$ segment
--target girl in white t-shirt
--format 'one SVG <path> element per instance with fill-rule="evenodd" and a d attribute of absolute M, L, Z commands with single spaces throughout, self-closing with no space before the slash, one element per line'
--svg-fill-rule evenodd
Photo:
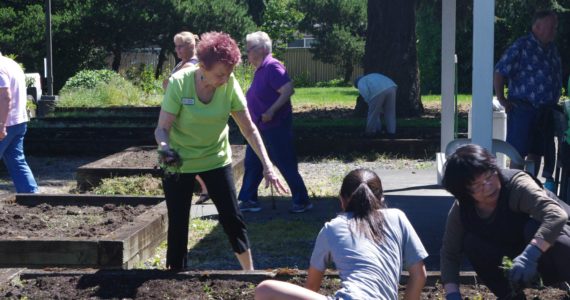
<path fill-rule="evenodd" d="M 344 179 L 340 193 L 340 202 L 343 212 L 331 221 L 327 222 L 318 235 L 312 255 L 305 288 L 285 282 L 273 280 L 264 281 L 256 288 L 255 299 L 398 299 L 398 284 L 402 268 L 409 272 L 404 299 L 419 299 L 426 279 L 426 271 L 423 261 L 428 255 L 415 231 L 403 212 L 397 209 L 389 209 L 385 207 L 381 180 L 373 171 L 365 169 L 352 170 Z M 331 298 L 318 293 L 326 268 L 330 263 L 334 263 L 341 279 L 341 288 Z"/>

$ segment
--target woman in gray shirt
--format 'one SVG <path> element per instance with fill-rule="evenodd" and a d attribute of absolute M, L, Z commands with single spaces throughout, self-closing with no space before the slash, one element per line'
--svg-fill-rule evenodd
<path fill-rule="evenodd" d="M 379 177 L 372 171 L 365 169 L 352 170 L 344 179 L 340 193 L 340 201 L 343 212 L 324 226 L 318 235 L 311 259 L 305 288 L 285 282 L 269 280 L 263 282 L 256 288 L 255 299 L 398 299 L 398 285 L 402 269 L 408 270 L 410 275 L 406 288 L 405 299 L 419 299 L 426 279 L 426 273 L 423 261 L 428 255 L 415 231 L 403 212 L 399 210 L 385 208 L 382 185 Z M 338 270 L 342 287 L 331 298 L 318 293 L 326 269 L 333 261 Z"/>

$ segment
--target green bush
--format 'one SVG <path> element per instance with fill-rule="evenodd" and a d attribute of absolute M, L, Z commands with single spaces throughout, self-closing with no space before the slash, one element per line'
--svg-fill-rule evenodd
<path fill-rule="evenodd" d="M 254 73 L 254 69 L 251 65 L 243 63 L 237 66 L 236 66 L 233 72 L 240 85 L 240 86 L 245 93 L 249 88 L 251 84 L 253 77 Z"/>
<path fill-rule="evenodd" d="M 162 95 L 147 95 L 139 88 L 135 86 L 130 82 L 119 76 L 111 78 L 108 83 L 102 82 L 98 83 L 94 88 L 66 88 L 61 90 L 59 101 L 57 101 L 57 106 L 62 107 L 101 107 L 124 106 L 159 106 L 162 99 Z"/>
<path fill-rule="evenodd" d="M 162 86 L 163 76 L 159 76 L 156 80 L 154 76 L 154 71 L 152 66 L 141 63 L 135 66 L 130 67 L 125 73 L 125 78 L 130 81 L 136 86 L 142 89 L 145 94 L 163 94 L 164 92 Z"/>
<path fill-rule="evenodd" d="M 292 77 L 292 81 L 293 81 L 295 87 L 313 87 L 313 85 L 310 79 L 308 72 L 302 72 Z"/>
<path fill-rule="evenodd" d="M 86 89 L 94 88 L 101 83 L 109 83 L 113 79 L 122 79 L 122 77 L 118 74 L 113 71 L 105 69 L 100 70 L 83 70 L 79 72 L 75 75 L 67 80 L 61 91 L 65 90 L 81 88 L 88 88 Z"/>
<path fill-rule="evenodd" d="M 152 196 L 159 196 L 163 195 L 162 184 L 160 178 L 155 178 L 150 175 L 144 175 L 146 176 L 125 177 L 105 178 L 100 185 L 93 190 L 93 193 L 97 195 L 129 195 Z"/>
<path fill-rule="evenodd" d="M 345 81 L 341 78 L 336 78 L 338 79 L 334 79 L 327 81 L 323 81 L 317 82 L 315 86 L 318 87 L 348 87 L 352 86 L 351 82 L 347 82 Z"/>

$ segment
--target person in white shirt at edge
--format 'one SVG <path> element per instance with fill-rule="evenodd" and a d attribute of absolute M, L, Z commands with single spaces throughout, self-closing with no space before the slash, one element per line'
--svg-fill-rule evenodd
<path fill-rule="evenodd" d="M 13 181 L 17 193 L 39 193 L 38 187 L 31 170 L 28 165 L 25 158 L 23 144 L 24 137 L 27 130 L 28 117 L 26 107 L 27 97 L 26 90 L 25 75 L 19 64 L 13 60 L 0 54 L 0 155 Z"/>
<path fill-rule="evenodd" d="M 355 81 L 355 86 L 364 100 L 368 105 L 368 110 L 366 128 L 366 135 L 373 136 L 380 134 L 382 131 L 382 115 L 386 126 L 386 133 L 390 136 L 396 134 L 396 99 L 397 85 L 388 77 L 379 73 L 371 73 L 366 75 L 358 77 Z"/>
<path fill-rule="evenodd" d="M 381 181 L 375 172 L 365 169 L 357 169 L 352 171 L 344 178 L 340 193 L 340 202 L 343 212 L 324 226 L 318 235 L 312 255 L 305 288 L 290 283 L 274 280 L 266 280 L 257 287 L 255 293 L 255 300 L 285 299 L 398 299 L 398 285 L 402 269 L 408 270 L 409 274 L 404 299 L 419 299 L 427 276 L 423 261 L 428 255 L 417 234 L 404 213 L 397 209 L 386 209 Z M 341 288 L 334 295 L 326 296 L 318 293 L 326 268 L 331 262 L 335 264 L 341 280 Z"/>

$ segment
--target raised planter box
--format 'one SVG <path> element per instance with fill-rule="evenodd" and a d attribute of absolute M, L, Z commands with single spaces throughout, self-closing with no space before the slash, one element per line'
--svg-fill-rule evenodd
<path fill-rule="evenodd" d="M 110 196 L 78 195 L 53 195 L 17 194 L 15 200 L 18 204 L 27 205 L 36 205 L 42 203 L 53 205 L 92 205 L 96 206 L 111 203 L 118 205 L 157 204 L 147 211 L 135 218 L 133 222 L 125 224 L 118 229 L 102 237 L 92 239 L 71 237 L 53 238 L 36 238 L 30 237 L 14 239 L 0 239 L 0 267 L 24 267 L 33 268 L 56 267 L 79 267 L 124 269 L 133 268 L 139 261 L 144 261 L 152 256 L 157 246 L 166 239 L 167 227 L 167 212 L 165 203 L 162 197 Z"/>
<path fill-rule="evenodd" d="M 149 174 L 155 177 L 161 177 L 162 171 L 158 165 L 158 155 L 156 150 L 156 146 L 143 146 L 141 147 L 132 147 L 83 166 L 79 167 L 76 172 L 77 185 L 80 190 L 88 190 L 100 184 L 103 178 L 117 177 L 122 176 L 136 176 Z M 241 180 L 244 170 L 245 146 L 241 145 L 232 145 L 232 168 L 235 182 Z"/>

